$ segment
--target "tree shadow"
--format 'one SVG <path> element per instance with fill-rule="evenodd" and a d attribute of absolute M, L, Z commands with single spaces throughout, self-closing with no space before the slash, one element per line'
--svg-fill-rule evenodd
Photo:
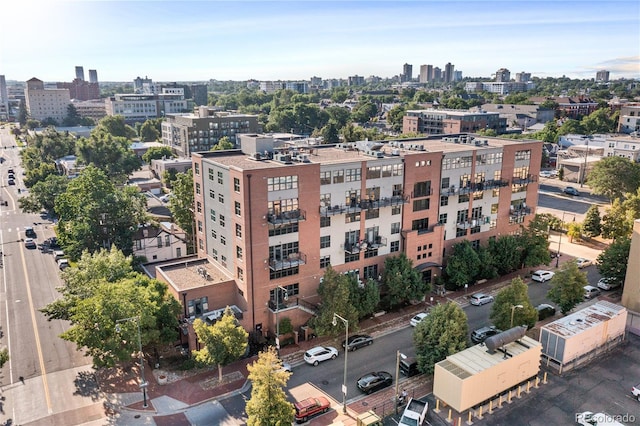
<path fill-rule="evenodd" d="M 85 397 L 90 397 L 93 402 L 100 400 L 100 393 L 97 381 L 94 372 L 90 371 L 80 371 L 77 375 L 74 381 L 76 388 L 74 395 L 79 395 Z"/>

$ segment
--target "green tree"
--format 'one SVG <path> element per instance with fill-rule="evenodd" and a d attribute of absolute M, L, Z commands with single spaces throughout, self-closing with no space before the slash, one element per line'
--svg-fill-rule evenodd
<path fill-rule="evenodd" d="M 131 173 L 136 170 L 140 169 L 141 165 L 140 160 L 133 150 L 131 150 L 129 140 L 123 137 L 115 137 L 109 134 L 97 132 L 92 132 L 89 138 L 81 138 L 76 144 L 76 152 L 81 163 L 88 165 L 92 165 L 104 171 L 107 175 L 118 183 L 123 184 Z"/>
<path fill-rule="evenodd" d="M 492 253 L 493 263 L 497 270 L 499 275 L 505 275 L 520 268 L 522 260 L 521 248 L 519 238 L 512 235 L 507 235 L 505 236 L 499 236 L 497 239 L 489 241 L 489 251 Z"/>
<path fill-rule="evenodd" d="M 246 351 L 248 343 L 248 334 L 241 325 L 239 325 L 231 309 L 227 306 L 221 319 L 210 325 L 198 318 L 194 321 L 193 326 L 199 340 L 204 347 L 202 349 L 193 351 L 193 355 L 198 362 L 207 365 L 218 365 L 219 380 L 222 380 L 222 367 L 223 367 L 239 359 Z"/>
<path fill-rule="evenodd" d="M 383 282 L 387 289 L 386 300 L 387 304 L 392 307 L 404 302 L 415 300 L 421 300 L 430 289 L 429 283 L 424 282 L 419 272 L 413 268 L 412 261 L 403 253 L 396 256 L 387 257 L 385 260 L 385 267 L 382 276 Z"/>
<path fill-rule="evenodd" d="M 573 119 L 566 119 L 558 129 L 558 135 L 577 134 L 582 135 L 586 133 L 584 128 L 580 121 Z"/>
<path fill-rule="evenodd" d="M 590 238 L 595 237 L 600 235 L 601 231 L 601 220 L 599 211 L 598 206 L 594 204 L 588 210 L 586 214 L 585 219 L 582 225 L 582 232 L 585 236 Z"/>
<path fill-rule="evenodd" d="M 65 192 L 69 182 L 69 178 L 65 176 L 61 176 L 50 174 L 45 179 L 35 183 L 30 189 L 29 193 L 24 197 L 18 198 L 18 204 L 22 211 L 32 213 L 38 213 L 43 209 L 50 213 L 54 211 L 56 197 Z"/>
<path fill-rule="evenodd" d="M 228 136 L 223 136 L 223 137 L 219 139 L 218 143 L 211 148 L 211 151 L 225 150 L 234 149 L 236 145 L 232 142 Z"/>
<path fill-rule="evenodd" d="M 354 331 L 358 329 L 358 313 L 357 308 L 350 304 L 350 293 L 347 275 L 338 273 L 329 265 L 324 273 L 322 281 L 318 288 L 318 293 L 322 301 L 317 317 L 313 320 L 313 327 L 318 335 L 325 335 L 336 336 L 344 334 L 344 323 L 340 321 L 333 325 L 334 314 L 338 314 L 349 322 L 349 332 Z"/>
<path fill-rule="evenodd" d="M 447 264 L 445 270 L 446 278 L 447 282 L 451 284 L 456 288 L 461 288 L 473 282 L 480 267 L 480 260 L 478 254 L 467 240 L 454 244 L 451 255 L 447 259 Z"/>
<path fill-rule="evenodd" d="M 84 250 L 94 252 L 102 248 L 114 245 L 126 254 L 130 254 L 133 249 L 133 235 L 137 229 L 139 224 L 144 223 L 146 218 L 146 199 L 135 187 L 129 186 L 117 188 L 108 178 L 102 170 L 89 166 L 81 172 L 79 176 L 68 183 L 66 190 L 55 198 L 55 211 L 59 218 L 57 229 L 58 236 L 65 251 L 72 259 L 77 259 Z"/>
<path fill-rule="evenodd" d="M 610 108 L 599 108 L 581 120 L 581 123 L 587 134 L 604 133 L 612 133 L 616 132 L 617 124 L 617 115 L 613 114 Z"/>
<path fill-rule="evenodd" d="M 151 161 L 155 159 L 160 159 L 165 158 L 169 159 L 174 157 L 172 150 L 169 146 L 165 146 L 159 147 L 150 147 L 142 156 L 143 162 L 147 164 L 151 164 Z"/>
<path fill-rule="evenodd" d="M 537 311 L 530 301 L 528 294 L 528 285 L 519 277 L 512 279 L 510 285 L 499 291 L 491 308 L 490 318 L 495 326 L 502 330 L 507 330 L 514 326 L 525 325 L 529 328 L 533 327 L 537 321 L 538 315 Z M 512 310 L 513 312 L 513 325 L 511 321 Z M 522 306 L 520 309 L 516 306 Z"/>
<path fill-rule="evenodd" d="M 592 189 L 592 193 L 603 195 L 607 197 L 611 200 L 624 197 L 625 193 L 635 193 L 640 187 L 640 164 L 633 162 L 626 158 L 617 156 L 612 156 L 603 158 L 594 165 L 587 178 L 587 182 Z"/>
<path fill-rule="evenodd" d="M 8 348 L 5 348 L 0 351 L 0 368 L 2 368 L 6 362 L 8 362 L 10 358 L 9 355 Z"/>
<path fill-rule="evenodd" d="M 189 235 L 192 246 L 191 249 L 195 251 L 194 230 L 195 223 L 194 206 L 194 184 L 192 170 L 190 169 L 185 172 L 176 174 L 176 178 L 172 184 L 173 194 L 169 202 L 169 209 L 175 222 Z"/>
<path fill-rule="evenodd" d="M 122 137 L 126 139 L 134 139 L 137 135 L 137 134 L 134 128 L 126 124 L 123 116 L 119 115 L 107 116 L 100 120 L 97 125 L 92 131 L 92 134 L 106 133 L 114 137 Z"/>
<path fill-rule="evenodd" d="M 467 316 L 457 303 L 449 301 L 449 302 L 435 306 L 424 320 L 420 322 L 414 331 L 413 340 L 416 350 L 416 355 L 418 363 L 418 368 L 422 373 L 432 374 L 435 364 L 443 360 L 448 356 L 463 350 L 467 347 L 468 329 Z"/>
<path fill-rule="evenodd" d="M 579 303 L 583 300 L 584 292 L 584 286 L 588 285 L 586 274 L 579 270 L 575 262 L 565 262 L 552 278 L 550 282 L 551 288 L 546 296 L 559 307 L 564 316 L 568 313 Z"/>
<path fill-rule="evenodd" d="M 156 141 L 160 139 L 161 133 L 157 128 L 154 120 L 147 120 L 140 126 L 140 137 L 143 142 L 149 142 Z"/>
<path fill-rule="evenodd" d="M 18 113 L 17 120 L 21 127 L 26 125 L 29 116 L 25 100 L 20 100 L 18 109 Z"/>
<path fill-rule="evenodd" d="M 629 256 L 631 244 L 631 239 L 625 236 L 617 239 L 599 254 L 596 262 L 598 270 L 602 276 L 621 286 L 624 285 L 627 272 L 627 266 L 629 262 Z"/>
<path fill-rule="evenodd" d="M 544 127 L 540 132 L 536 133 L 536 138 L 548 143 L 557 143 L 559 139 L 558 128 L 557 124 L 555 120 L 552 120 L 544 124 L 546 125 Z"/>
<path fill-rule="evenodd" d="M 633 228 L 633 210 L 628 210 L 619 198 L 614 200 L 612 204 L 605 212 L 602 218 L 601 233 L 602 237 L 609 239 L 617 239 L 617 238 L 630 236 Z"/>
<path fill-rule="evenodd" d="M 548 239 L 549 225 L 545 218 L 538 215 L 537 214 L 527 227 L 522 227 L 520 235 L 517 237 L 520 248 L 522 267 L 527 267 L 536 266 L 542 264 L 547 264 L 551 261 L 548 248 L 549 244 Z"/>
<path fill-rule="evenodd" d="M 350 304 L 356 308 L 359 319 L 367 317 L 374 313 L 380 301 L 380 292 L 377 282 L 372 279 L 369 279 L 361 285 L 356 275 L 348 275 Z"/>
<path fill-rule="evenodd" d="M 279 426 L 288 425 L 293 422 L 295 411 L 292 403 L 288 401 L 284 389 L 292 373 L 281 370 L 282 363 L 273 347 L 269 347 L 266 351 L 260 353 L 257 360 L 247 366 L 248 378 L 252 384 L 251 397 L 246 404 L 247 422 L 248 426 Z"/>
<path fill-rule="evenodd" d="M 394 131 L 401 131 L 403 126 L 403 118 L 406 113 L 406 109 L 401 105 L 397 105 L 390 109 L 387 114 L 387 122 L 391 127 Z M 420 93 L 425 93 L 423 92 L 417 92 Z"/>
<path fill-rule="evenodd" d="M 343 107 L 334 105 L 327 108 L 326 111 L 329 115 L 329 119 L 334 121 L 337 128 L 340 129 L 346 125 L 349 121 L 351 117 L 351 114 L 348 108 Z"/>

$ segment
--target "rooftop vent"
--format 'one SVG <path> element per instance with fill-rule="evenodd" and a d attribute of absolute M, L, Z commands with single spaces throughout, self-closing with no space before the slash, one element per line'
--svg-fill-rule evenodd
<path fill-rule="evenodd" d="M 510 329 L 503 332 L 490 337 L 485 340 L 485 344 L 490 354 L 495 353 L 495 350 L 508 344 L 518 340 L 525 336 L 527 330 L 527 326 L 519 326 Z"/>

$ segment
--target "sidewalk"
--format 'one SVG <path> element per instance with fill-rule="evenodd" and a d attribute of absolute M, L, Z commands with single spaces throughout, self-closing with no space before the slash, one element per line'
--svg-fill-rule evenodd
<path fill-rule="evenodd" d="M 223 368 L 223 375 L 229 380 L 221 385 L 213 387 L 206 385 L 218 377 L 217 367 L 200 374 L 177 379 L 161 386 L 152 371 L 145 368 L 145 378 L 148 383 L 147 396 L 148 407 L 143 409 L 143 397 L 139 387 L 139 371 L 134 367 L 129 370 L 113 371 L 110 377 L 102 372 L 96 374 L 99 385 L 106 398 L 105 413 L 122 421 L 114 424 L 129 424 L 128 419 L 138 419 L 138 424 L 173 425 L 193 425 L 193 414 L 186 411 L 199 407 L 207 411 L 209 421 L 217 410 L 221 410 L 216 424 L 232 424 L 218 401 L 237 395 L 249 389 L 247 365 L 258 358 L 254 356 L 234 363 Z M 342 411 L 342 404 L 338 401 L 332 401 L 333 411 L 319 419 L 309 421 L 310 426 L 324 424 L 329 420 L 345 426 L 355 425 L 355 417 L 360 413 L 372 410 L 383 416 L 394 412 L 393 401 L 394 388 L 389 388 L 349 404 L 346 416 Z M 431 305 L 431 294 L 427 301 L 407 306 L 380 316 L 367 319 L 359 324 L 361 332 L 377 337 L 385 335 L 407 326 L 408 322 L 416 313 L 429 309 Z M 535 268 L 526 268 L 504 276 L 454 292 L 448 292 L 443 296 L 433 296 L 433 305 L 454 301 L 464 308 L 468 303 L 467 296 L 477 292 L 494 294 L 516 277 L 525 275 Z M 337 339 L 321 337 L 284 347 L 280 351 L 283 361 L 296 365 L 302 363 L 304 351 L 314 346 L 325 344 L 339 344 Z M 570 243 L 564 234 L 560 243 L 560 264 L 579 256 L 595 261 L 600 251 L 585 245 Z M 432 382 L 420 374 L 402 384 L 408 391 L 410 396 L 421 398 L 432 392 Z M 290 391 L 299 396 L 318 392 L 312 385 L 306 384 Z M 558 251 L 558 235 L 550 235 L 550 250 Z M 555 260 L 546 268 L 555 269 Z M 140 424 L 141 418 L 147 419 Z"/>

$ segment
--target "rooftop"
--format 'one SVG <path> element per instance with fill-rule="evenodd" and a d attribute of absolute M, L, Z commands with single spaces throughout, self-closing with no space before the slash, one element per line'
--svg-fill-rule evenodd
<path fill-rule="evenodd" d="M 205 259 L 190 259 L 188 260 L 156 266 L 156 274 L 162 274 L 177 292 L 199 288 L 233 280 L 233 277 L 226 274 Z"/>
<path fill-rule="evenodd" d="M 579 311 L 561 318 L 546 325 L 542 328 L 562 336 L 570 336 L 578 334 L 600 323 L 607 321 L 627 310 L 622 306 L 605 301 L 600 301 Z"/>

